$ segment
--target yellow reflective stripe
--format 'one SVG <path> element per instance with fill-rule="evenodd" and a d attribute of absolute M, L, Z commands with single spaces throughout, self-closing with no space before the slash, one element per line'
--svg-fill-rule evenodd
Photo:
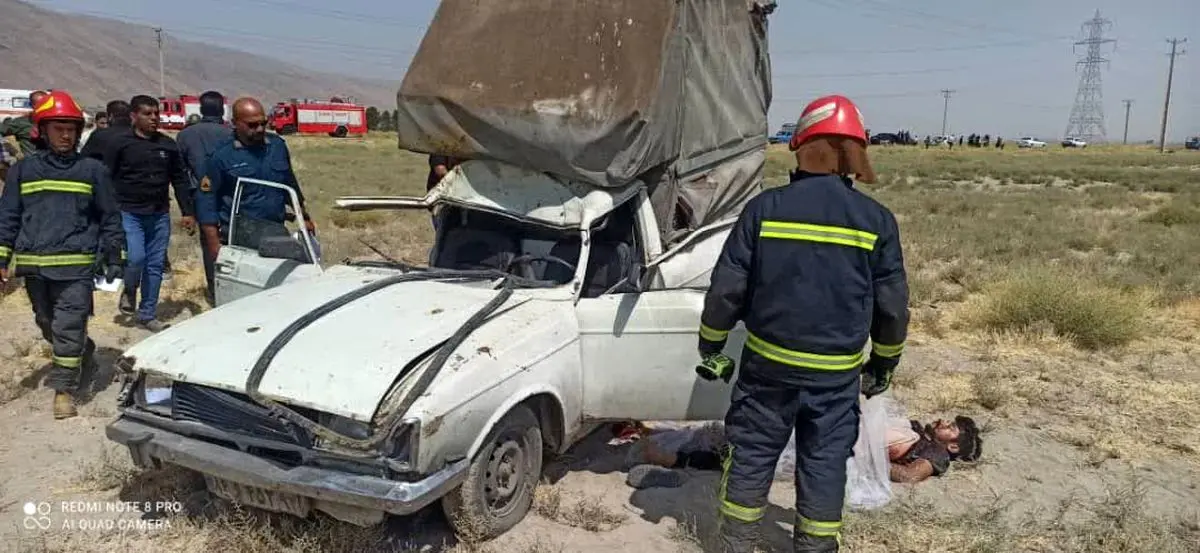
<path fill-rule="evenodd" d="M 34 181 L 21 183 L 21 195 L 28 195 L 48 191 L 72 193 L 87 194 L 92 194 L 92 185 L 89 183 L 74 181 L 45 180 Z"/>
<path fill-rule="evenodd" d="M 903 342 L 896 345 L 887 345 L 872 341 L 872 353 L 881 357 L 890 358 L 894 358 L 900 356 L 904 349 L 905 345 Z"/>
<path fill-rule="evenodd" d="M 17 265 L 24 265 L 42 267 L 70 266 L 81 265 L 90 265 L 95 263 L 96 257 L 94 254 L 77 254 L 45 255 L 23 254 L 19 253 L 14 256 L 13 263 Z"/>
<path fill-rule="evenodd" d="M 744 507 L 723 499 L 719 508 L 720 513 L 745 523 L 753 523 L 762 519 L 765 515 L 765 508 L 752 508 Z"/>
<path fill-rule="evenodd" d="M 699 332 L 700 336 L 705 340 L 712 342 L 718 342 L 727 339 L 730 331 L 726 330 L 725 331 L 714 329 L 701 323 Z"/>
<path fill-rule="evenodd" d="M 52 356 L 52 362 L 57 365 L 67 368 L 77 368 L 81 365 L 82 357 L 68 357 Z"/>
<path fill-rule="evenodd" d="M 12 253 L 12 249 L 8 247 L 4 246 L 0 246 L 0 257 L 6 257 Z"/>
<path fill-rule="evenodd" d="M 854 354 L 840 355 L 832 355 L 809 353 L 786 349 L 767 342 L 752 333 L 748 333 L 746 347 L 770 360 L 794 366 L 819 370 L 850 370 L 858 367 L 863 363 L 864 352 L 860 351 Z"/>
<path fill-rule="evenodd" d="M 838 537 L 842 526 L 842 522 L 838 521 L 834 522 L 829 522 L 817 521 L 801 516 L 799 517 L 799 530 L 808 535 L 819 537 Z"/>
<path fill-rule="evenodd" d="M 759 237 L 766 238 L 789 239 L 836 244 L 840 245 L 863 248 L 869 251 L 873 250 L 879 236 L 869 232 L 841 227 L 822 225 L 776 221 L 762 221 Z"/>
<path fill-rule="evenodd" d="M 124 261 L 127 260 L 127 253 L 125 250 L 121 250 L 120 253 L 120 260 Z"/>
<path fill-rule="evenodd" d="M 719 490 L 719 513 L 745 523 L 752 523 L 762 519 L 765 515 L 766 507 L 753 508 L 742 506 L 727 500 L 727 483 L 733 457 L 733 445 L 728 445 L 722 464 L 722 475 Z"/>

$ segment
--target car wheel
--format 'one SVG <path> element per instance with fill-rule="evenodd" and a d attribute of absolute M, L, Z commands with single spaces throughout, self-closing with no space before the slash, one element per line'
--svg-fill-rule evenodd
<path fill-rule="evenodd" d="M 542 470 L 543 444 L 538 419 L 528 407 L 518 405 L 502 418 L 493 429 L 469 466 L 466 479 L 463 484 L 442 498 L 442 507 L 455 530 L 460 534 L 483 540 L 495 538 L 512 528 L 525 517 L 532 503 L 534 492 Z"/>

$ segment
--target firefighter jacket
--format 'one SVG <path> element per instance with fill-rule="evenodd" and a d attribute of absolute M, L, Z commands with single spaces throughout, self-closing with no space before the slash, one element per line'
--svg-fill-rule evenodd
<path fill-rule="evenodd" d="M 52 280 L 91 279 L 100 265 L 123 265 L 125 242 L 120 215 L 114 200 L 106 168 L 101 162 L 74 154 L 60 156 L 48 151 L 41 151 L 24 159 L 9 170 L 4 189 L 0 197 L 0 268 L 8 268 L 11 276 L 36 276 Z"/>
<path fill-rule="evenodd" d="M 703 354 L 721 351 L 729 332 L 740 319 L 747 329 L 746 348 L 776 363 L 817 371 L 857 370 L 864 363 L 866 341 L 871 340 L 870 363 L 895 367 L 905 344 L 908 320 L 908 292 L 897 223 L 891 211 L 854 188 L 851 180 L 836 176 L 795 172 L 791 184 L 763 192 L 748 203 L 728 237 L 714 270 L 701 319 L 700 349 Z"/>

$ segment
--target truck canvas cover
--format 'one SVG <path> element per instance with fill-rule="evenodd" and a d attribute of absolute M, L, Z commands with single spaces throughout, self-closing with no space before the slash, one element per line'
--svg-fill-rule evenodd
<path fill-rule="evenodd" d="M 776 4 L 767 0 L 614 0 L 579 2 L 555 0 L 442 0 L 400 87 L 397 114 L 400 147 L 418 152 L 442 154 L 465 159 L 493 159 L 598 188 L 618 188 L 640 179 L 648 185 L 660 225 L 668 241 L 698 227 L 732 215 L 761 188 L 771 87 L 766 18 Z"/>

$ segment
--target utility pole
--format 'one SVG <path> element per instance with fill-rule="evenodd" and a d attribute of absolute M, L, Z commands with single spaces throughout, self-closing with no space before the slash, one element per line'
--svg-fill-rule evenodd
<path fill-rule="evenodd" d="M 944 97 L 944 103 L 943 118 L 941 136 L 945 137 L 947 132 L 947 123 L 948 107 L 950 96 L 956 91 L 948 89 L 942 89 L 941 92 Z"/>
<path fill-rule="evenodd" d="M 160 97 L 165 97 L 164 63 L 163 46 L 162 29 L 161 27 L 153 29 L 156 33 L 159 61 L 159 71 Z"/>
<path fill-rule="evenodd" d="M 1130 115 L 1130 111 L 1133 100 L 1129 99 L 1122 100 L 1125 106 L 1125 120 L 1123 140 L 1123 144 L 1127 144 L 1129 123 Z"/>
<path fill-rule="evenodd" d="M 1187 39 L 1172 38 L 1166 41 L 1171 44 L 1171 49 L 1168 76 L 1165 97 L 1159 143 L 1160 149 L 1160 153 L 1165 153 L 1165 141 L 1173 74 L 1174 63 L 1177 55 L 1182 55 L 1186 52 L 1178 50 L 1178 45 L 1182 43 L 1186 43 Z"/>

